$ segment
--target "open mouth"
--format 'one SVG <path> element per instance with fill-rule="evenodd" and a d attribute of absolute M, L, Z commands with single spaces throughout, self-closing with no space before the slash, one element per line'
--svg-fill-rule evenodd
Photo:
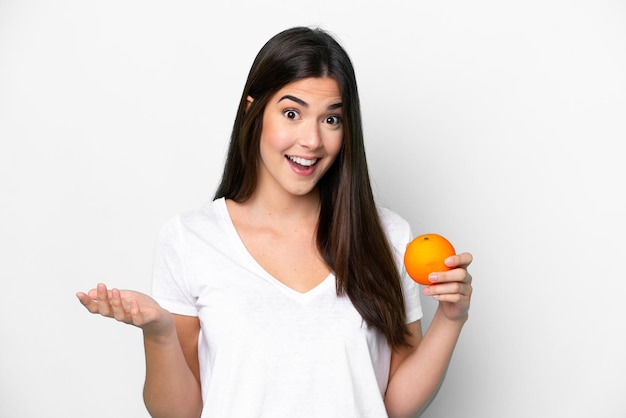
<path fill-rule="evenodd" d="M 287 159 L 293 164 L 300 166 L 304 168 L 309 168 L 316 164 L 317 163 L 319 159 L 317 158 L 310 159 L 306 159 L 301 157 L 290 156 L 286 156 Z"/>

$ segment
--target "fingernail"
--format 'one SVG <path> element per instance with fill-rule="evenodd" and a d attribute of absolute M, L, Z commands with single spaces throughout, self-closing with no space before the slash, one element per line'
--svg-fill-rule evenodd
<path fill-rule="evenodd" d="M 444 260 L 444 264 L 449 267 L 453 267 L 454 265 L 452 257 L 449 257 Z"/>
<path fill-rule="evenodd" d="M 429 281 L 434 282 L 436 282 L 438 279 L 438 277 L 436 273 L 431 273 L 428 277 Z"/>

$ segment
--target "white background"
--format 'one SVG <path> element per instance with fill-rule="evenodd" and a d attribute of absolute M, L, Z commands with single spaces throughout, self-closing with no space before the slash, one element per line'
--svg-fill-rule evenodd
<path fill-rule="evenodd" d="M 625 234 L 626 46 L 626 4 L 622 1 L 398 1 L 236 2 L 133 0 L 0 0 L 0 417 L 147 417 L 141 398 L 144 368 L 140 330 L 88 314 L 73 295 L 102 281 L 112 286 L 149 291 L 154 238 L 161 225 L 178 211 L 195 208 L 212 197 L 218 180 L 238 100 L 253 56 L 270 36 L 293 25 L 319 25 L 335 33 L 352 57 L 359 81 L 370 167 L 378 199 L 411 221 L 415 233 L 437 232 L 447 236 L 459 250 L 474 253 L 475 294 L 469 322 L 463 332 L 443 388 L 423 418 L 584 417 L 616 418 L 626 416 Z M 425 299 L 427 325 L 435 306 Z"/>

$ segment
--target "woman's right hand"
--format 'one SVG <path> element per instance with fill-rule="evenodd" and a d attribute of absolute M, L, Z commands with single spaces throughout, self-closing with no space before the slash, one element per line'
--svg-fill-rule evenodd
<path fill-rule="evenodd" d="M 173 318 L 170 312 L 164 309 L 151 297 L 143 293 L 127 290 L 109 289 L 103 284 L 98 284 L 96 288 L 86 293 L 79 291 L 76 295 L 79 300 L 86 308 L 91 313 L 113 318 L 119 321 L 139 327 L 147 334 L 154 336 L 164 336 L 175 330 Z"/>

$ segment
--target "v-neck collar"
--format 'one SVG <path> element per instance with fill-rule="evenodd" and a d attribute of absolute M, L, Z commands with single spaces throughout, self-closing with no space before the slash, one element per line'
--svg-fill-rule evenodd
<path fill-rule="evenodd" d="M 295 299 L 302 303 L 305 303 L 320 294 L 324 293 L 329 289 L 335 292 L 335 277 L 333 272 L 330 272 L 328 276 L 313 288 L 305 292 L 300 292 L 290 287 L 272 275 L 264 268 L 259 263 L 250 253 L 246 247 L 234 224 L 227 207 L 225 198 L 222 197 L 213 201 L 218 209 L 223 220 L 228 233 L 236 248 L 240 252 L 247 263 L 259 276 L 271 283 L 293 299 Z"/>

